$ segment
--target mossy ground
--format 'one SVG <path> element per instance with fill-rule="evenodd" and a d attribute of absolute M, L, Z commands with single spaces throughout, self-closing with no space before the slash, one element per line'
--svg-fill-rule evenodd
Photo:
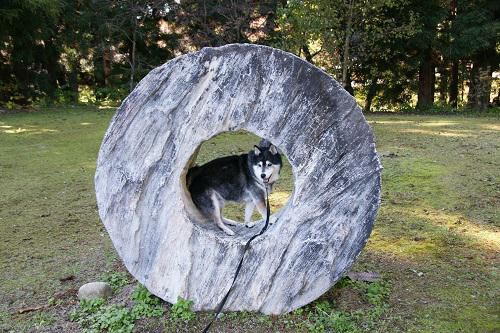
<path fill-rule="evenodd" d="M 370 306 L 358 288 L 348 284 L 334 288 L 305 310 L 281 316 L 267 316 L 245 313 L 227 314 L 217 322 L 214 331 L 233 332 L 308 332 L 322 327 L 302 324 L 313 322 L 327 300 L 343 315 L 362 311 L 370 324 L 360 324 L 359 329 L 369 332 L 495 332 L 500 331 L 499 300 L 500 200 L 500 122 L 499 118 L 448 116 L 400 116 L 379 115 L 367 117 L 377 137 L 377 148 L 384 166 L 382 203 L 372 235 L 353 270 L 379 272 L 390 289 L 382 314 L 371 317 Z M 93 183 L 95 162 L 101 139 L 114 111 L 94 108 L 59 108 L 36 112 L 0 115 L 0 332 L 71 332 L 80 330 L 77 325 L 69 321 L 69 312 L 76 307 L 74 293 L 81 284 L 109 276 L 110 272 L 124 270 L 97 215 Z M 244 152 L 254 145 L 256 138 L 246 133 L 223 135 L 204 145 L 199 161 L 204 161 L 221 155 Z M 180 323 L 169 320 L 169 305 L 165 305 L 166 313 L 163 318 L 141 321 L 136 324 L 137 332 L 200 332 L 211 314 L 198 314 L 192 322 Z M 283 178 L 272 199 L 274 211 L 285 202 L 292 184 L 290 170 L 285 168 Z M 44 310 L 15 314 L 16 309 L 49 304 Z M 233 206 L 227 214 L 242 220 L 241 210 Z M 125 302 L 124 290 L 113 298 L 112 302 Z M 348 317 L 335 316 L 337 325 Z"/>

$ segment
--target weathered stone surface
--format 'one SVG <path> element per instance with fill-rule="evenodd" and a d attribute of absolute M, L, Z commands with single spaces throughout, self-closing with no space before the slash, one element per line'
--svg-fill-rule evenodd
<path fill-rule="evenodd" d="M 224 310 L 245 310 L 276 314 L 290 311 L 311 302 L 325 292 L 350 268 L 369 236 L 379 204 L 380 186 L 380 168 L 371 131 L 354 99 L 335 81 L 319 69 L 288 53 L 264 46 L 235 44 L 217 48 L 209 48 L 174 59 L 150 72 L 127 98 L 116 113 L 106 134 L 99 154 L 95 183 L 99 213 L 120 256 L 131 273 L 153 293 L 171 303 L 176 302 L 178 296 L 194 301 L 194 310 L 212 310 L 217 306 L 230 286 L 246 240 L 260 230 L 233 227 L 238 236 L 227 236 L 212 223 L 205 223 L 200 220 L 185 188 L 185 173 L 202 142 L 222 132 L 244 129 L 270 140 L 280 148 L 292 165 L 295 181 L 293 196 L 284 208 L 271 217 L 277 221 L 265 234 L 254 241 L 243 262 L 243 267 Z"/>
<path fill-rule="evenodd" d="M 81 300 L 89 300 L 99 298 L 103 298 L 105 299 L 112 296 L 113 292 L 109 284 L 102 282 L 92 282 L 83 285 L 79 288 L 78 293 L 78 298 Z"/>

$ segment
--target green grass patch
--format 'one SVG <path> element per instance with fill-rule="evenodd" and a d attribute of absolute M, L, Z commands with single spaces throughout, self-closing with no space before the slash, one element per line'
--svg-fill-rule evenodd
<path fill-rule="evenodd" d="M 390 290 L 386 282 L 380 281 L 370 283 L 358 281 L 352 281 L 347 278 L 343 278 L 335 287 L 332 291 L 328 293 L 312 304 L 294 311 L 281 319 L 288 331 L 299 330 L 314 333 L 336 332 L 343 333 L 370 332 L 377 328 L 378 322 L 386 311 L 388 307 L 387 301 Z M 335 303 L 343 293 L 349 293 L 351 298 L 354 297 L 360 302 L 357 308 L 352 307 L 348 308 L 342 305 Z"/>
<path fill-rule="evenodd" d="M 368 119 L 374 130 L 383 166 L 382 203 L 372 235 L 353 269 L 359 271 L 376 271 L 383 275 L 383 284 L 342 282 L 312 304 L 286 315 L 268 316 L 252 313 L 227 313 L 216 322 L 214 331 L 294 332 L 329 331 L 343 332 L 496 332 L 500 330 L 498 307 L 500 284 L 498 277 L 500 242 L 499 234 L 500 178 L 500 122 L 499 117 L 386 115 L 369 115 Z M 163 331 L 200 332 L 213 313 L 198 313 L 190 320 L 172 318 L 189 316 L 188 299 L 170 307 L 164 304 L 150 304 L 150 294 L 143 290 L 128 294 L 134 281 L 124 270 L 97 213 L 93 184 L 95 162 L 101 141 L 114 110 L 91 108 L 58 108 L 29 113 L 0 114 L 0 331 L 29 332 L 33 331 L 70 332 L 102 326 L 132 327 L 138 332 Z M 248 151 L 260 139 L 249 133 L 240 132 L 215 137 L 203 145 L 198 161 L 202 163 L 213 158 Z M 111 283 L 117 293 L 112 299 L 97 305 L 74 306 L 76 289 L 85 283 L 102 279 Z M 293 175 L 286 164 L 282 179 L 275 189 L 273 205 L 274 213 L 285 203 L 293 187 Z M 227 212 L 229 218 L 243 219 L 242 207 L 235 206 Z M 49 308 L 17 315 L 15 310 L 49 304 Z M 70 322 L 68 313 L 74 308 L 81 313 Z"/>

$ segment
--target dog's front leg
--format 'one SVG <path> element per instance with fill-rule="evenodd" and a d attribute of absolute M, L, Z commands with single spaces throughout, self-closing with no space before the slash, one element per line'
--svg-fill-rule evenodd
<path fill-rule="evenodd" d="M 254 203 L 257 208 L 257 209 L 261 215 L 264 220 L 266 219 L 267 213 L 265 202 L 266 201 L 262 200 L 257 199 L 253 201 L 255 202 Z"/>
<path fill-rule="evenodd" d="M 255 208 L 255 204 L 252 202 L 247 202 L 245 208 L 245 225 L 248 227 L 252 227 L 256 224 L 254 223 L 252 223 L 252 218 L 253 212 Z"/>
<path fill-rule="evenodd" d="M 265 220 L 267 215 L 267 211 L 266 207 L 265 200 L 252 197 L 252 212 L 253 214 L 253 209 L 256 207 L 259 212 L 264 220 Z M 247 227 L 253 227 L 258 221 L 255 222 L 247 223 L 246 224 Z M 275 222 L 270 220 L 270 224 L 272 224 Z M 245 209 L 245 214 L 246 216 L 247 209 Z"/>
<path fill-rule="evenodd" d="M 258 199 L 254 201 L 255 205 L 257 208 L 263 219 L 266 220 L 267 214 L 267 210 L 266 203 L 264 199 L 260 200 Z M 277 219 L 272 217 L 274 216 L 270 216 L 269 219 L 269 224 L 271 225 L 275 223 Z"/>
<path fill-rule="evenodd" d="M 224 225 L 224 223 L 222 215 L 222 209 L 219 202 L 217 195 L 214 191 L 211 196 L 213 208 L 212 215 L 212 217 L 217 226 L 227 234 L 232 236 L 236 234 L 232 230 L 231 229 Z"/>

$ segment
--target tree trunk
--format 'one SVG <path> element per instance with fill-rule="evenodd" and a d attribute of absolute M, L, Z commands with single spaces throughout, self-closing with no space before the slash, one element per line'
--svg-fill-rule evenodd
<path fill-rule="evenodd" d="M 449 92 L 449 104 L 451 107 L 456 109 L 458 106 L 458 95 L 459 91 L 458 87 L 459 83 L 459 62 L 460 61 L 456 60 L 452 62 L 451 67 L 450 73 Z"/>
<path fill-rule="evenodd" d="M 348 92 L 353 96 L 354 96 L 354 88 L 352 86 L 351 71 L 348 71 L 347 73 L 346 80 L 344 85 L 344 89 Z"/>
<path fill-rule="evenodd" d="M 49 54 L 46 65 L 47 67 L 48 80 L 49 84 L 47 88 L 47 94 L 50 99 L 53 100 L 55 99 L 55 92 L 57 88 L 57 79 L 59 72 L 60 66 L 58 61 L 59 55 L 51 39 L 45 40 L 46 50 Z"/>
<path fill-rule="evenodd" d="M 130 63 L 130 76 L 129 89 L 131 93 L 134 88 L 134 84 L 136 65 L 136 48 L 137 28 L 137 18 L 135 17 L 133 18 L 134 22 L 134 25 L 132 37 L 132 43 L 131 48 L 132 48 L 129 61 Z"/>
<path fill-rule="evenodd" d="M 448 61 L 444 60 L 442 65 L 439 69 L 440 76 L 439 85 L 439 98 L 440 102 L 442 105 L 446 104 L 447 99 L 448 73 L 446 66 L 448 62 Z"/>
<path fill-rule="evenodd" d="M 371 112 L 372 104 L 373 100 L 377 94 L 378 85 L 377 84 L 378 78 L 373 78 L 370 83 L 368 87 L 368 91 L 366 92 L 366 96 L 365 105 L 363 108 L 363 112 L 367 113 Z"/>
<path fill-rule="evenodd" d="M 22 57 L 16 57 L 19 53 L 23 52 L 22 45 L 17 51 L 17 46 L 14 40 L 14 47 L 11 53 L 12 59 L 12 70 L 17 82 L 18 88 L 16 89 L 16 93 L 21 93 L 25 98 L 27 102 L 23 104 L 28 104 L 27 99 L 33 95 L 33 89 L 27 84 L 32 81 L 30 81 L 30 75 L 27 67 L 23 60 L 22 62 Z M 3 81 L 3 77 L 1 80 L 0 81 Z"/>
<path fill-rule="evenodd" d="M 434 74 L 435 67 L 432 61 L 432 51 L 430 48 L 425 51 L 424 59 L 423 59 L 419 69 L 419 83 L 418 92 L 417 109 L 424 109 L 433 106 L 434 101 L 435 81 L 435 72 Z"/>
<path fill-rule="evenodd" d="M 451 63 L 450 74 L 449 89 L 448 94 L 449 92 L 449 104 L 451 107 L 456 109 L 458 106 L 458 89 L 459 59 L 453 59 Z M 451 0 L 450 3 L 449 12 L 450 30 L 457 16 L 458 4 L 457 0 Z"/>
<path fill-rule="evenodd" d="M 477 56 L 472 68 L 470 77 L 471 77 L 469 86 L 468 105 L 481 111 L 485 110 L 488 106 L 490 102 L 490 97 L 492 82 L 492 75 L 494 66 L 496 66 L 495 60 L 496 52 L 494 45 L 489 48 L 482 50 Z"/>
<path fill-rule="evenodd" d="M 374 78 L 370 83 L 367 93 L 364 108 L 364 112 L 367 113 L 371 112 L 371 107 L 373 100 L 376 95 L 377 89 L 378 87 L 377 82 L 378 78 Z"/>
<path fill-rule="evenodd" d="M 314 57 L 320 53 L 321 51 L 321 49 L 312 53 L 311 52 L 307 44 L 305 44 L 301 47 L 301 51 L 303 52 L 306 59 L 306 60 L 312 64 L 314 63 L 313 61 Z"/>
<path fill-rule="evenodd" d="M 486 110 L 490 103 L 490 96 L 492 84 L 492 73 L 493 73 L 491 65 L 487 65 L 479 70 L 479 86 L 478 92 L 479 110 L 482 111 Z"/>
<path fill-rule="evenodd" d="M 350 39 L 351 37 L 352 24 L 353 14 L 354 0 L 350 0 L 349 3 L 349 12 L 348 16 L 344 46 L 343 50 L 342 73 L 342 80 L 341 80 L 344 87 L 347 86 L 347 79 L 349 64 Z"/>
<path fill-rule="evenodd" d="M 302 50 L 307 61 L 311 63 L 313 62 L 313 57 L 307 45 L 303 45 L 302 48 Z"/>
<path fill-rule="evenodd" d="M 70 98 L 72 103 L 77 103 L 79 99 L 79 94 L 78 73 L 78 66 L 75 64 L 69 76 L 69 85 L 72 93 Z"/>
<path fill-rule="evenodd" d="M 132 35 L 132 51 L 130 54 L 130 91 L 134 90 L 135 62 L 135 54 L 136 34 L 137 36 L 136 30 L 136 26 L 134 26 L 134 31 Z M 137 25 L 137 20 L 136 23 Z"/>
<path fill-rule="evenodd" d="M 107 86 L 109 85 L 109 77 L 111 76 L 112 68 L 113 51 L 109 45 L 104 45 L 103 50 L 103 69 L 104 85 Z"/>
<path fill-rule="evenodd" d="M 478 99 L 477 90 L 479 78 L 479 72 L 478 65 L 477 63 L 473 63 L 469 75 L 470 77 L 468 85 L 469 86 L 467 98 L 467 105 L 473 108 L 477 107 L 478 103 Z"/>

